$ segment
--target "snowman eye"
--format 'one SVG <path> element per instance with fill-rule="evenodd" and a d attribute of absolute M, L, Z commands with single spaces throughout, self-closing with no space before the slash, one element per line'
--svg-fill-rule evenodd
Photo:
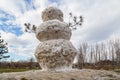
<path fill-rule="evenodd" d="M 56 34 L 58 31 L 55 31 Z"/>
<path fill-rule="evenodd" d="M 51 11 L 48 12 L 51 13 Z"/>

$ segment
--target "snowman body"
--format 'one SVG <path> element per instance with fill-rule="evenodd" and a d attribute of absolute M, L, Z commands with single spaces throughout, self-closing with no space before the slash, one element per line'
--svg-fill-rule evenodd
<path fill-rule="evenodd" d="M 50 7 L 46 9 L 42 12 L 42 18 L 44 22 L 36 29 L 36 36 L 41 42 L 37 47 L 35 54 L 35 58 L 36 56 L 38 63 L 39 61 L 40 66 L 42 69 L 43 70 L 54 70 L 71 69 L 72 67 L 72 63 L 77 52 L 76 50 L 70 41 L 69 42 L 71 35 L 71 30 L 68 25 L 67 23 L 63 22 L 63 13 L 58 9 L 54 7 Z"/>

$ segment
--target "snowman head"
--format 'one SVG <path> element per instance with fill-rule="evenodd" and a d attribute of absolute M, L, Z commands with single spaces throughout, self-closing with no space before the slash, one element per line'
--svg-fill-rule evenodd
<path fill-rule="evenodd" d="M 46 8 L 46 9 L 42 11 L 42 20 L 45 21 L 56 19 L 62 21 L 63 21 L 63 12 L 59 9 L 55 7 L 48 7 L 50 8 Z"/>

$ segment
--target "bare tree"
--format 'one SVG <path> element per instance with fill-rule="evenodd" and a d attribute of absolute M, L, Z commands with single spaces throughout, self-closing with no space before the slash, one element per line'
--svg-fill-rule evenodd
<path fill-rule="evenodd" d="M 120 66 L 120 39 L 115 39 L 114 42 L 114 47 L 116 56 L 116 60 L 117 64 L 119 64 Z"/>
<path fill-rule="evenodd" d="M 33 67 L 34 58 L 30 58 L 28 62 L 28 65 L 31 70 Z"/>
<path fill-rule="evenodd" d="M 79 51 L 78 58 L 78 62 L 79 68 L 82 68 L 87 60 L 86 59 L 87 50 L 88 46 L 87 43 L 83 43 L 79 45 Z"/>
<path fill-rule="evenodd" d="M 90 49 L 90 63 L 94 62 L 93 61 L 93 54 L 94 54 L 93 50 L 93 46 L 91 44 Z"/>

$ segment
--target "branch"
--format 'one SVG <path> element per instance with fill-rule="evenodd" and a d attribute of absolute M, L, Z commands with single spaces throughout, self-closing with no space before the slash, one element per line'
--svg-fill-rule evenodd
<path fill-rule="evenodd" d="M 34 33 L 36 32 L 36 28 L 38 28 L 34 25 L 30 26 L 32 25 L 29 23 L 24 23 L 25 27 L 25 32 Z"/>
<path fill-rule="evenodd" d="M 76 30 L 78 26 L 82 26 L 83 21 L 83 17 L 81 16 L 77 17 L 72 15 L 72 13 L 69 13 L 69 17 L 70 15 L 69 20 L 69 24 L 68 22 L 69 27 L 73 30 Z M 72 21 L 71 23 L 71 19 L 72 17 Z"/>

